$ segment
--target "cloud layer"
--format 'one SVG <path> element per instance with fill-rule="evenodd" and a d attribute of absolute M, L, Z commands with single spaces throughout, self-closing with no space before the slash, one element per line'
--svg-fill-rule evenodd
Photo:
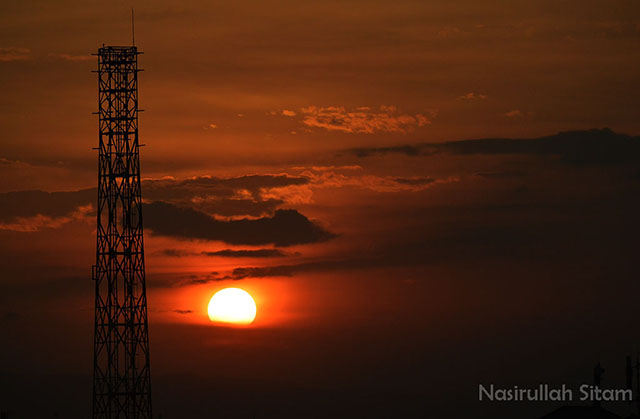
<path fill-rule="evenodd" d="M 146 205 L 144 209 L 146 227 L 152 230 L 154 234 L 186 239 L 217 240 L 236 245 L 254 245 L 273 244 L 277 246 L 287 246 L 325 241 L 335 236 L 334 235 L 295 210 L 277 210 L 273 216 L 256 219 L 245 219 L 224 221 L 218 220 L 194 209 L 181 207 L 164 202 L 157 201 Z"/>
<path fill-rule="evenodd" d="M 5 48 L 0 48 L 0 62 L 6 62 L 27 60 L 30 59 L 31 50 L 27 48 L 13 47 L 7 47 Z"/>
<path fill-rule="evenodd" d="M 337 106 L 322 107 L 310 106 L 302 109 L 303 118 L 302 123 L 308 127 L 325 129 L 331 131 L 339 131 L 347 133 L 356 133 L 373 134 L 377 132 L 384 132 L 405 133 L 419 127 L 430 124 L 431 120 L 425 115 L 420 113 L 412 115 L 400 113 L 395 106 L 380 106 L 377 110 L 369 107 L 361 107 L 353 109 Z"/>
<path fill-rule="evenodd" d="M 485 154 L 489 155 L 516 154 L 548 156 L 555 156 L 567 163 L 592 165 L 599 164 L 640 164 L 640 137 L 636 137 L 617 133 L 605 128 L 585 131 L 568 131 L 549 136 L 529 139 L 499 139 L 495 138 L 454 141 L 439 143 L 421 143 L 410 145 L 358 148 L 348 150 L 348 152 L 359 157 L 368 157 L 376 155 L 395 154 L 402 154 L 408 156 L 431 155 L 438 153 L 449 153 L 459 155 L 474 155 Z"/>

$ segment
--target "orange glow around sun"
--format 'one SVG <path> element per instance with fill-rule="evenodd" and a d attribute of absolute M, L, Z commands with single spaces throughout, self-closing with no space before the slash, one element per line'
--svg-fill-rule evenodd
<path fill-rule="evenodd" d="M 240 325 L 250 325 L 254 320 L 257 312 L 255 301 L 249 293 L 239 288 L 225 288 L 215 293 L 208 304 L 208 314 L 210 321 L 215 322 L 230 323 Z"/>

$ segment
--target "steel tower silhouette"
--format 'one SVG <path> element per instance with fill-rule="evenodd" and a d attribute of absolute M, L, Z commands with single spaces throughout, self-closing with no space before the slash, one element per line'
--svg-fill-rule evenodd
<path fill-rule="evenodd" d="M 138 112 L 137 57 L 140 53 L 135 46 L 104 46 L 98 50 L 99 128 L 97 235 L 96 262 L 91 272 L 95 283 L 95 318 L 93 396 L 93 418 L 117 419 L 126 418 L 152 418 L 149 357 L 149 347 L 144 257 L 138 129 Z"/>

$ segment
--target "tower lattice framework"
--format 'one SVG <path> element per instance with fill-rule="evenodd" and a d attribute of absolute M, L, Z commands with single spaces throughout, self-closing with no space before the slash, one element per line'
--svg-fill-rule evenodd
<path fill-rule="evenodd" d="M 99 118 L 97 236 L 96 262 L 92 274 L 95 284 L 95 318 L 93 396 L 93 418 L 152 418 L 148 327 L 143 235 L 138 129 L 138 75 L 137 58 L 139 54 L 136 47 L 104 46 L 98 50 Z"/>

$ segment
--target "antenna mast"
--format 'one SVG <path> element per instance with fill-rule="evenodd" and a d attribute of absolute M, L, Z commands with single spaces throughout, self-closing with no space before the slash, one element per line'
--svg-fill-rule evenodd
<path fill-rule="evenodd" d="M 134 10 L 132 6 L 131 13 L 131 23 L 132 41 L 132 46 L 135 46 L 135 35 L 134 16 Z"/>
<path fill-rule="evenodd" d="M 136 46 L 103 46 L 98 51 L 98 95 L 99 121 L 98 186 L 96 263 L 91 271 L 95 285 L 94 365 L 93 384 L 93 419 L 152 419 L 150 364 L 143 230 L 138 121 L 138 53 Z"/>

